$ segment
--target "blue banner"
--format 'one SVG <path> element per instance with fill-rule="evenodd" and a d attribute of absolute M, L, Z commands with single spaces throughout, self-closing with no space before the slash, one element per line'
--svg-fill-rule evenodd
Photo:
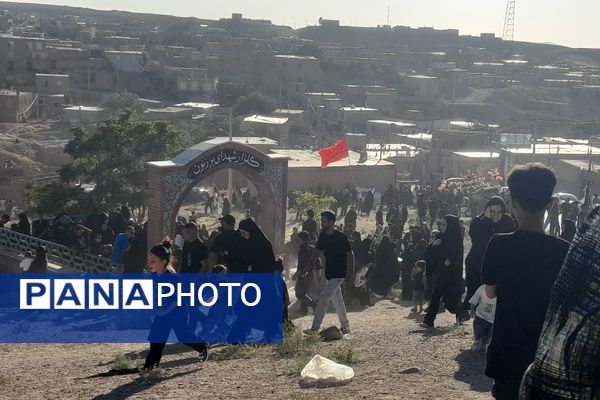
<path fill-rule="evenodd" d="M 283 282 L 280 274 L 140 274 L 113 275 L 108 274 L 0 274 L 0 342 L 9 343 L 145 343 L 149 341 L 159 343 L 281 343 L 283 338 Z"/>

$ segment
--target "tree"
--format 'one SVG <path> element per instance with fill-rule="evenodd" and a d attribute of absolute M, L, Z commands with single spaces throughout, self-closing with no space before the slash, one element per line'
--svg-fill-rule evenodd
<path fill-rule="evenodd" d="M 236 115 L 244 115 L 259 114 L 266 115 L 271 113 L 276 109 L 276 105 L 272 99 L 258 92 L 253 92 L 247 96 L 241 96 L 234 107 L 233 112 Z"/>
<path fill-rule="evenodd" d="M 142 114 L 145 110 L 145 105 L 141 102 L 136 94 L 126 91 L 117 93 L 111 95 L 104 100 L 102 104 L 104 108 L 108 109 L 113 115 L 121 113 L 127 110 L 131 110 L 134 114 Z"/>
<path fill-rule="evenodd" d="M 25 202 L 29 210 L 33 210 L 50 215 L 57 215 L 64 211 L 70 212 L 79 210 L 82 203 L 85 203 L 85 193 L 80 187 L 69 185 L 62 183 L 52 183 L 42 186 L 32 183 L 26 186 L 24 194 L 25 198 Z"/>
<path fill-rule="evenodd" d="M 157 161 L 170 158 L 183 149 L 181 132 L 166 122 L 142 122 L 133 120 L 131 111 L 127 111 L 118 118 L 111 119 L 101 124 L 92 132 L 82 128 L 73 128 L 74 138 L 65 146 L 65 151 L 74 160 L 60 169 L 59 173 L 64 183 L 71 183 L 77 181 L 94 184 L 94 188 L 90 193 L 91 200 L 96 208 L 113 209 L 124 204 L 138 210 L 146 205 L 146 192 L 145 165 L 147 161 Z"/>
<path fill-rule="evenodd" d="M 299 216 L 304 214 L 308 210 L 312 209 L 317 216 L 323 211 L 331 209 L 332 205 L 336 204 L 336 200 L 334 197 L 326 195 L 319 195 L 312 192 L 294 191 L 293 193 L 295 197 L 296 202 L 296 206 Z"/>

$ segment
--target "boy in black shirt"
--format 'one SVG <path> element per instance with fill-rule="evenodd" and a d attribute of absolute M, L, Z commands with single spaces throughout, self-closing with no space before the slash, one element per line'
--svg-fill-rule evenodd
<path fill-rule="evenodd" d="M 552 286 L 564 261 L 569 245 L 565 240 L 544 234 L 544 214 L 552 205 L 552 195 L 556 182 L 555 174 L 539 162 L 513 168 L 507 182 L 511 196 L 514 214 L 519 224 L 519 229 L 512 233 L 495 235 L 489 242 L 482 265 L 482 274 L 487 296 L 491 298 L 497 297 L 497 306 L 493 333 L 487 356 L 486 375 L 494 379 L 493 396 L 498 399 L 518 399 L 520 383 L 525 370 L 533 360 L 547 309 Z"/>
<path fill-rule="evenodd" d="M 181 273 L 198 273 L 203 270 L 203 266 L 208 258 L 208 250 L 206 246 L 199 238 L 199 231 L 198 227 L 195 223 L 191 222 L 185 225 L 183 231 L 183 236 L 185 241 L 183 246 L 179 271 Z"/>
<path fill-rule="evenodd" d="M 326 211 L 321 214 L 321 219 L 322 231 L 317 242 L 316 249 L 324 253 L 324 261 L 325 271 L 326 285 L 318 300 L 311 329 L 304 332 L 307 333 L 314 333 L 318 331 L 331 301 L 335 308 L 341 324 L 341 331 L 345 334 L 350 333 L 350 328 L 340 286 L 347 276 L 347 271 L 354 272 L 354 255 L 351 249 L 348 237 L 335 228 L 335 214 L 330 211 Z"/>

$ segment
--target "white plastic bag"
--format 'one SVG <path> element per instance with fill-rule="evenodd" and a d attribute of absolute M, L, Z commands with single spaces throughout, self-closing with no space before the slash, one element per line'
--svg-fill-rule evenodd
<path fill-rule="evenodd" d="M 317 354 L 308 363 L 301 372 L 301 377 L 319 380 L 330 380 L 332 379 L 341 382 L 351 380 L 354 376 L 354 372 L 352 368 L 347 366 L 336 363 Z"/>

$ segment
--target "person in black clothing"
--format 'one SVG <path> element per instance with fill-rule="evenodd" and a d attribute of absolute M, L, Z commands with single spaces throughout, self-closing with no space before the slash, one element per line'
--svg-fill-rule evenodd
<path fill-rule="evenodd" d="M 223 202 L 222 211 L 222 216 L 229 215 L 231 210 L 231 205 L 229 199 L 226 197 L 224 197 Z"/>
<path fill-rule="evenodd" d="M 384 223 L 383 210 L 383 206 L 379 206 L 378 210 L 376 213 L 375 220 L 376 218 L 376 224 L 379 226 L 383 227 Z"/>
<path fill-rule="evenodd" d="M 10 216 L 6 214 L 4 214 L 0 219 L 0 228 L 5 228 L 5 224 L 9 222 L 10 220 Z"/>
<path fill-rule="evenodd" d="M 219 219 L 221 223 L 220 233 L 213 238 L 209 252 L 208 265 L 211 270 L 215 265 L 220 264 L 225 265 L 229 273 L 241 273 L 248 272 L 248 266 L 243 264 L 241 254 L 242 245 L 241 241 L 242 239 L 239 233 L 235 229 L 235 218 L 229 214 Z"/>
<path fill-rule="evenodd" d="M 368 217 L 369 217 L 374 205 L 374 194 L 372 189 L 368 190 L 370 191 L 367 191 L 363 205 L 362 212 Z"/>
<path fill-rule="evenodd" d="M 350 227 L 350 230 L 353 231 L 356 229 L 356 226 L 358 215 L 353 205 L 350 209 L 346 214 L 344 220 L 344 224 L 346 227 Z"/>
<path fill-rule="evenodd" d="M 119 233 L 123 233 L 126 231 L 128 224 L 128 218 L 127 220 L 122 212 L 115 212 L 109 219 L 109 226 L 115 235 L 118 235 Z"/>
<path fill-rule="evenodd" d="M 172 328 L 178 338 L 188 338 L 195 335 L 193 332 L 182 332 L 182 325 L 181 321 L 187 320 L 187 309 L 184 307 L 176 307 L 176 302 L 173 300 L 165 305 L 159 314 L 155 316 L 151 326 L 149 335 L 150 345 L 150 350 L 146 358 L 143 368 L 145 370 L 150 370 L 158 367 L 160 362 L 165 345 Z M 158 276 L 165 274 L 175 274 L 176 272 L 171 263 L 172 256 L 171 251 L 171 242 L 165 241 L 161 244 L 157 244 L 150 249 L 147 259 L 147 268 L 149 272 Z M 197 342 L 185 344 L 191 347 L 198 352 L 202 362 L 208 360 L 208 348 L 205 343 Z"/>
<path fill-rule="evenodd" d="M 244 265 L 248 265 L 248 271 L 262 273 L 272 273 L 276 271 L 275 262 L 275 258 L 271 242 L 252 219 L 248 218 L 239 222 L 239 235 L 246 240 L 244 248 L 243 257 Z"/>
<path fill-rule="evenodd" d="M 400 264 L 394 252 L 394 248 L 389 237 L 384 236 L 376 250 L 375 257 L 375 267 L 370 275 L 369 284 L 370 289 L 375 293 L 382 296 L 386 296 L 393 285 L 398 282 L 400 275 Z"/>
<path fill-rule="evenodd" d="M 426 252 L 427 268 L 432 265 L 434 269 L 434 277 L 429 308 L 423 322 L 424 327 L 432 328 L 440 307 L 440 303 L 443 298 L 447 310 L 456 314 L 457 323 L 468 319 L 468 314 L 462 306 L 461 297 L 464 291 L 463 268 L 463 258 L 464 250 L 459 221 L 457 217 L 452 215 L 445 215 L 441 221 L 440 236 L 429 246 Z"/>
<path fill-rule="evenodd" d="M 179 268 L 179 273 L 191 273 L 208 272 L 208 265 L 206 261 L 208 258 L 208 249 L 204 243 L 200 240 L 198 226 L 194 223 L 190 222 L 185 225 L 183 231 L 183 236 L 185 241 L 183 246 Z"/>
<path fill-rule="evenodd" d="M 347 236 L 335 228 L 335 214 L 331 211 L 326 211 L 321 214 L 321 221 L 322 231 L 317 242 L 316 249 L 324 253 L 324 260 L 321 260 L 325 268 L 326 285 L 319 298 L 311 329 L 304 332 L 307 333 L 314 333 L 318 331 L 329 306 L 330 300 L 333 304 L 340 320 L 342 334 L 350 333 L 350 328 L 342 293 L 341 286 L 347 275 L 349 270 L 354 277 L 354 256 Z"/>
<path fill-rule="evenodd" d="M 29 268 L 27 271 L 29 273 L 47 273 L 48 264 L 47 257 L 47 253 L 45 248 L 39 245 L 36 249 L 36 255 Z"/>
<path fill-rule="evenodd" d="M 506 213 L 506 205 L 504 201 L 501 197 L 495 196 L 489 199 L 485 206 L 484 212 L 472 220 L 469 230 L 469 235 L 471 238 L 472 246 L 465 260 L 467 293 L 463 304 L 466 310 L 470 309 L 469 301 L 476 291 L 483 283 L 481 276 L 481 266 L 486 248 L 491 238 L 497 233 L 508 233 L 513 232 L 516 228 L 515 222 L 511 216 Z"/>
<path fill-rule="evenodd" d="M 115 234 L 109 226 L 107 221 L 101 225 L 99 232 L 102 238 L 102 244 L 104 245 L 113 243 L 115 238 Z"/>
<path fill-rule="evenodd" d="M 127 228 L 126 232 L 128 243 L 128 247 L 123 257 L 123 273 L 142 273 L 145 260 L 145 245 L 136 235 L 135 228 L 131 226 Z"/>
<path fill-rule="evenodd" d="M 317 303 L 309 296 L 309 289 L 312 282 L 315 278 L 314 271 L 320 267 L 318 252 L 314 246 L 310 244 L 310 235 L 304 231 L 297 234 L 301 244 L 298 253 L 297 270 L 292 279 L 296 281 L 295 288 L 296 297 L 300 303 L 300 307 L 302 315 L 307 315 L 309 306 L 315 310 Z"/>
<path fill-rule="evenodd" d="M 308 232 L 311 236 L 311 241 L 312 241 L 316 240 L 317 236 L 318 227 L 317 223 L 314 219 L 314 210 L 310 209 L 306 211 L 307 217 L 307 219 L 303 222 L 302 227 L 302 231 Z"/>
<path fill-rule="evenodd" d="M 204 214 L 207 215 L 209 214 L 209 209 L 211 214 L 213 212 L 214 196 L 210 195 L 206 198 L 206 199 L 204 203 Z"/>
<path fill-rule="evenodd" d="M 414 265 L 419 258 L 417 252 L 417 248 L 413 243 L 409 243 L 406 248 L 402 253 L 401 258 L 402 258 L 401 265 L 401 273 L 402 295 L 402 300 L 409 301 L 413 299 L 412 274 Z"/>
<path fill-rule="evenodd" d="M 33 221 L 32 226 L 32 235 L 37 238 L 44 239 L 42 240 L 47 240 L 49 236 L 49 232 L 50 226 L 49 222 L 45 219 L 43 213 L 39 212 L 38 215 L 38 219 Z"/>
<path fill-rule="evenodd" d="M 413 312 L 417 312 L 421 313 L 423 311 L 424 293 L 425 288 L 424 277 L 424 273 L 426 265 L 424 260 L 417 260 L 414 265 L 411 272 L 412 294 L 414 307 L 410 310 Z"/>
<path fill-rule="evenodd" d="M 18 214 L 19 221 L 17 225 L 17 232 L 19 232 L 26 235 L 31 235 L 31 225 L 28 218 L 26 213 L 24 212 Z"/>
<path fill-rule="evenodd" d="M 436 221 L 438 217 L 438 213 L 440 209 L 440 206 L 438 198 L 434 196 L 429 200 L 428 204 L 428 208 L 430 217 L 430 221 L 429 228 L 431 229 L 433 225 Z M 445 214 L 440 214 L 443 215 Z"/>
<path fill-rule="evenodd" d="M 577 227 L 575 221 L 574 221 L 570 219 L 565 219 L 563 222 L 563 229 L 561 234 L 560 237 L 568 242 L 572 242 L 577 232 Z"/>
<path fill-rule="evenodd" d="M 271 242 L 251 217 L 243 220 L 239 224 L 239 234 L 244 240 L 244 245 L 241 251 L 241 255 L 244 265 L 248 265 L 248 272 L 268 274 L 283 273 L 283 263 L 281 259 L 276 260 Z M 287 286 L 283 280 L 282 290 L 283 308 L 278 310 L 283 311 L 282 318 L 282 323 L 292 324 L 288 316 L 288 307 L 289 299 L 287 295 Z M 242 324 L 245 320 L 244 316 L 238 314 L 238 319 L 231 330 L 230 340 L 236 337 L 241 340 L 245 337 L 245 333 L 239 331 L 235 324 Z M 273 337 L 277 332 L 269 330 L 264 332 L 265 337 Z M 271 304 L 273 313 L 278 308 Z"/>
<path fill-rule="evenodd" d="M 506 400 L 518 399 L 521 380 L 527 367 L 534 359 L 536 348 L 548 306 L 552 287 L 568 250 L 569 243 L 561 239 L 544 233 L 544 214 L 552 205 L 552 195 L 556 182 L 555 174 L 541 163 L 532 163 L 515 167 L 507 180 L 514 214 L 520 227 L 514 232 L 509 234 L 497 234 L 489 242 L 482 265 L 482 273 L 486 294 L 490 298 L 498 297 L 493 334 L 488 348 L 485 374 L 494 379 L 493 395 L 498 399 Z"/>

